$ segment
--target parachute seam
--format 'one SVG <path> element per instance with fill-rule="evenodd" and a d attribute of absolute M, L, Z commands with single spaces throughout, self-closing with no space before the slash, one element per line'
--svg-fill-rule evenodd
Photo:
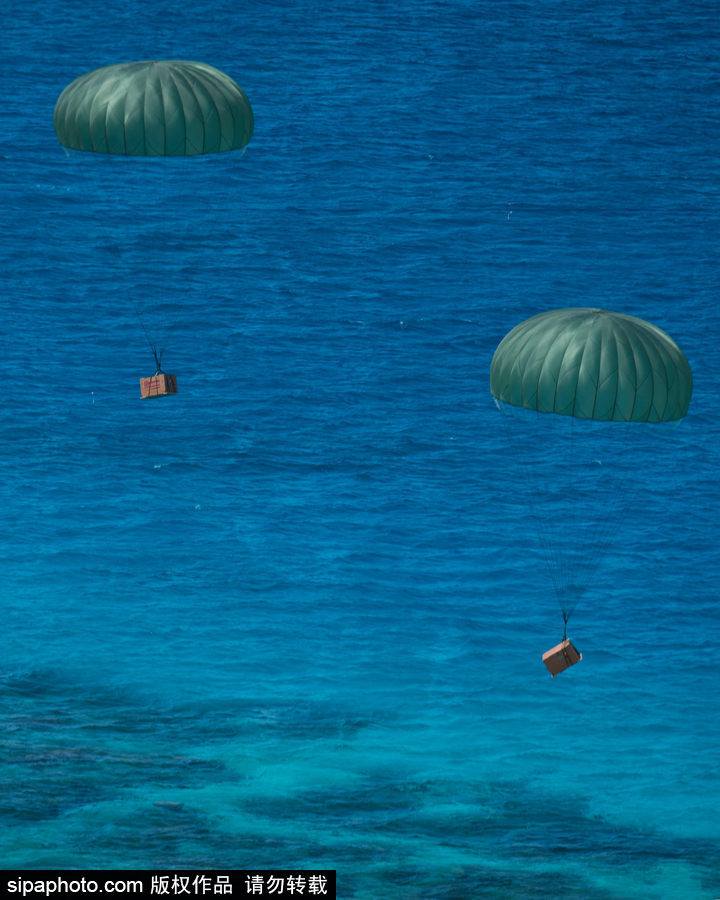
<path fill-rule="evenodd" d="M 158 80 L 160 99 L 161 120 L 163 124 L 163 155 L 167 156 L 167 131 L 168 133 L 165 109 L 165 102 L 164 85 L 161 78 L 159 76 Z"/>
<path fill-rule="evenodd" d="M 656 359 L 662 366 L 665 377 L 666 393 L 665 402 L 662 409 L 662 414 L 655 404 L 655 398 L 656 394 L 655 387 L 655 367 L 651 366 L 652 379 L 653 389 L 651 401 L 650 410 L 658 413 L 658 417 L 657 421 L 665 421 L 665 413 L 668 407 L 670 399 L 670 384 L 666 362 L 664 347 L 660 347 L 656 344 L 652 344 L 652 348 Z M 649 358 L 648 346 L 645 341 L 645 333 L 640 333 L 640 340 Z"/>
<path fill-rule="evenodd" d="M 635 369 L 635 387 L 632 405 L 628 421 L 634 421 L 635 411 L 637 403 L 640 384 L 640 372 L 637 353 L 635 344 L 629 341 L 628 345 L 630 349 Z"/>
<path fill-rule="evenodd" d="M 635 406 L 639 376 L 636 356 L 631 342 L 623 331 L 619 332 L 615 331 L 615 345 L 617 349 L 618 358 L 617 373 L 617 384 L 615 387 L 615 404 L 613 408 L 613 419 L 615 416 L 615 412 L 620 394 L 620 349 L 622 346 L 625 356 L 632 360 L 633 370 L 633 404 L 631 408 L 629 417 L 625 416 L 621 421 L 627 422 L 631 422 Z"/>
<path fill-rule="evenodd" d="M 639 348 L 643 351 L 647 362 L 649 371 L 641 381 L 638 376 L 636 379 L 635 394 L 631 416 L 631 421 L 636 421 L 635 414 L 640 389 L 649 379 L 651 386 L 650 412 L 652 409 L 652 404 L 655 390 L 655 386 L 652 361 L 650 354 L 640 331 L 636 329 L 635 334 L 638 340 L 631 344 L 634 359 L 637 372 L 640 368 L 638 364 L 639 356 Z M 650 421 L 650 416 L 648 411 L 642 412 L 642 418 L 638 421 Z"/>
<path fill-rule="evenodd" d="M 648 421 L 652 421 L 651 416 L 657 412 L 655 404 L 656 398 L 656 374 L 655 365 L 660 361 L 665 372 L 665 381 L 667 386 L 667 371 L 665 368 L 662 354 L 658 352 L 657 346 L 652 345 L 652 357 L 649 346 L 645 340 L 645 334 L 641 331 L 639 335 L 640 341 L 648 357 L 650 364 L 650 377 L 652 389 L 648 414 Z M 662 421 L 661 416 L 656 421 Z M 667 396 L 665 404 L 667 406 Z"/>
<path fill-rule="evenodd" d="M 656 386 L 656 372 L 654 364 L 644 340 L 644 335 L 641 334 L 641 342 L 648 356 L 650 364 L 650 370 L 651 392 L 650 404 L 648 412 L 648 421 L 650 421 L 650 417 L 653 413 L 655 408 Z M 653 348 L 656 356 L 657 354 L 656 348 Z"/>
<path fill-rule="evenodd" d="M 524 353 L 528 345 L 533 338 L 533 329 L 529 329 L 517 337 L 522 339 L 522 343 L 517 352 L 510 368 L 510 377 L 517 366 L 517 370 L 520 375 L 520 382 L 521 394 L 520 392 L 521 405 L 524 398 L 522 371 L 521 371 L 518 359 L 521 353 Z"/>
<path fill-rule="evenodd" d="M 600 390 L 600 371 L 602 367 L 602 359 L 605 348 L 605 337 L 601 328 L 600 335 L 598 357 L 598 362 L 595 380 L 595 388 L 592 409 L 590 418 L 594 420 L 597 407 L 598 397 Z M 592 317 L 590 323 L 591 327 L 599 317 L 599 313 L 595 312 Z M 589 339 L 592 332 L 590 332 L 586 341 L 586 346 Z"/>
<path fill-rule="evenodd" d="M 617 397 L 617 369 L 615 368 L 600 378 L 600 373 L 612 348 L 616 347 L 613 335 L 604 336 L 601 344 L 600 359 L 596 394 L 598 398 L 604 398 L 606 385 L 615 377 L 615 390 L 613 399 L 613 403 L 610 409 L 610 414 L 602 417 L 603 421 L 614 421 L 615 402 Z M 593 418 L 596 418 L 597 402 L 596 398 L 596 405 L 593 411 Z M 615 348 L 615 356 L 618 351 Z"/>
<path fill-rule="evenodd" d="M 629 357 L 632 361 L 634 378 L 633 383 L 633 393 L 632 404 L 628 415 L 624 421 L 633 421 L 635 408 L 637 401 L 638 387 L 640 376 L 637 358 L 633 344 L 625 333 L 621 332 L 624 343 L 623 345 Z"/>
<path fill-rule="evenodd" d="M 601 334 L 600 355 L 595 402 L 594 405 L 592 418 L 596 418 L 597 401 L 603 392 L 604 387 L 613 377 L 615 380 L 615 387 L 612 405 L 608 417 L 603 416 L 601 421 L 616 421 L 615 416 L 619 387 L 619 367 L 618 363 L 619 355 L 616 331 L 612 319 L 608 319 L 610 330 L 606 335 L 605 331 Z M 600 376 L 604 361 L 607 357 L 611 348 L 614 348 L 615 363 L 614 369 L 602 378 Z"/>
<path fill-rule="evenodd" d="M 198 90 L 201 90 L 204 97 L 214 111 L 217 118 L 218 126 L 218 152 L 221 148 L 222 142 L 222 120 L 219 108 L 213 95 L 208 89 L 202 75 L 205 74 L 203 70 L 194 70 L 193 75 L 195 76 Z M 202 153 L 210 152 L 207 144 L 208 138 L 206 123 L 206 117 L 203 113 L 202 119 L 203 129 L 203 142 Z M 218 86 L 216 79 L 212 79 L 213 86 Z"/>
<path fill-rule="evenodd" d="M 578 386 L 580 382 L 580 374 L 583 364 L 587 347 L 587 336 L 582 346 L 582 348 L 578 368 L 578 372 L 573 400 L 572 415 L 575 416 L 575 411 L 577 407 L 578 393 Z M 586 419 L 586 416 L 582 417 Z"/>
<path fill-rule="evenodd" d="M 658 353 L 662 362 L 663 368 L 665 374 L 666 394 L 661 416 L 660 421 L 666 421 L 666 415 L 669 406 L 672 415 L 671 398 L 671 386 L 670 371 L 668 366 L 670 350 L 666 348 L 663 343 L 662 348 L 658 348 Z"/>
<path fill-rule="evenodd" d="M 223 133 L 223 123 L 219 108 L 214 97 L 208 93 L 208 97 L 217 117 L 218 125 L 218 150 L 222 149 Z M 202 84 L 204 91 L 206 89 L 204 84 Z M 206 139 L 205 130 L 204 132 L 204 140 Z M 205 126 L 205 120 L 203 120 L 203 126 Z M 204 144 L 204 150 L 205 148 L 205 142 Z"/>
<path fill-rule="evenodd" d="M 108 116 L 110 105 L 111 104 L 107 103 L 106 104 L 104 119 L 104 123 L 105 145 L 106 151 L 110 151 L 110 136 L 108 128 L 108 122 L 109 116 Z M 123 130 L 124 132 L 125 117 L 124 119 L 125 107 L 125 103 L 123 103 Z M 94 143 L 92 139 L 90 143 Z"/>
<path fill-rule="evenodd" d="M 616 421 L 615 417 L 616 413 L 619 394 L 620 378 L 620 366 L 619 362 L 620 358 L 619 342 L 617 332 L 613 325 L 612 332 L 612 337 L 615 349 L 615 389 L 612 407 L 611 411 L 610 420 Z"/>
<path fill-rule="evenodd" d="M 540 397 L 540 382 L 545 371 L 548 360 L 556 346 L 560 343 L 563 336 L 563 331 L 558 331 L 553 337 L 539 371 L 536 388 L 536 398 Z M 555 400 L 557 393 L 558 378 L 555 378 L 555 387 L 553 395 L 553 405 L 552 412 L 555 412 Z M 567 344 L 563 352 L 563 359 L 567 348 Z M 560 367 L 562 367 L 562 359 Z M 538 404 L 536 400 L 536 408 Z"/>
<path fill-rule="evenodd" d="M 564 349 L 558 370 L 558 377 L 556 380 L 553 402 L 553 411 L 557 413 L 557 399 L 560 376 L 570 347 L 573 346 L 573 339 L 571 338 Z M 576 380 L 576 390 L 577 388 L 577 378 Z"/>
<path fill-rule="evenodd" d="M 145 79 L 143 83 L 142 105 L 143 117 L 142 115 L 143 129 L 143 155 L 147 155 L 148 148 L 147 147 L 147 134 L 145 117 L 147 86 L 147 79 Z M 125 139 L 126 137 L 126 129 L 124 128 Z M 126 153 L 127 151 L 127 143 L 126 145 Z"/>
<path fill-rule="evenodd" d="M 98 98 L 98 90 L 93 95 L 89 104 L 87 117 L 88 127 L 88 135 L 90 143 L 90 147 L 92 151 L 97 152 L 97 150 L 92 125 L 94 117 L 94 112 Z M 105 136 L 105 145 L 107 149 L 109 146 L 107 128 L 107 113 L 104 118 L 103 129 Z M 80 106 L 78 109 L 77 121 L 79 117 Z M 77 130 L 77 123 L 76 125 L 76 132 Z"/>
<path fill-rule="evenodd" d="M 213 84 L 217 89 L 217 96 L 223 100 L 223 114 L 222 113 L 214 95 L 210 97 L 218 119 L 219 132 L 218 151 L 222 151 L 234 146 L 235 142 L 236 116 L 236 110 L 232 101 L 231 92 L 232 85 L 225 82 L 230 80 L 224 73 L 221 73 L 222 78 L 213 77 Z M 229 114 L 231 126 L 231 134 L 229 140 L 225 137 L 223 115 Z M 223 147 L 225 143 L 229 143 L 230 147 Z"/>
<path fill-rule="evenodd" d="M 560 329 L 553 336 L 550 344 L 545 353 L 545 358 L 541 363 L 537 378 L 535 385 L 535 403 L 533 408 L 537 411 L 542 411 L 538 409 L 538 400 L 540 392 L 539 387 L 547 356 L 554 345 L 562 333 Z M 522 349 L 524 350 L 530 342 L 536 336 L 533 328 L 528 336 L 528 341 L 525 342 Z M 531 350 L 529 357 L 525 361 L 525 367 L 532 360 L 534 351 Z M 522 398 L 524 402 L 524 389 L 522 392 Z M 524 386 L 524 377 L 520 383 Z"/>
<path fill-rule="evenodd" d="M 102 94 L 102 84 L 100 90 L 95 92 L 90 103 L 88 119 L 88 123 L 90 142 L 93 151 L 97 151 L 97 147 L 95 137 L 94 130 L 92 126 L 96 113 L 103 115 L 103 108 L 104 106 L 103 127 L 103 131 L 105 135 L 105 150 L 109 150 L 109 137 L 107 129 L 107 103 L 103 103 L 99 96 Z"/>
<path fill-rule="evenodd" d="M 174 92 L 177 100 L 176 106 L 180 111 L 182 116 L 183 130 L 183 147 L 185 151 L 187 148 L 187 122 L 185 114 L 185 108 L 176 81 L 176 76 L 177 70 L 173 67 L 168 67 L 172 77 L 169 80 L 169 85 Z M 165 138 L 167 150 L 167 129 Z"/>
<path fill-rule="evenodd" d="M 545 352 L 544 357 L 540 365 L 535 383 L 535 408 L 539 413 L 538 406 L 538 400 L 540 396 L 540 382 L 545 364 L 555 341 L 557 335 L 553 335 L 552 339 Z M 532 359 L 532 351 L 529 358 Z"/>
<path fill-rule="evenodd" d="M 196 90 L 196 85 L 201 82 L 196 78 L 191 80 L 185 71 L 178 69 L 176 72 L 176 78 L 178 82 L 183 84 L 189 91 L 200 115 L 198 116 L 202 124 L 202 136 L 201 147 L 199 153 L 202 154 L 206 152 L 206 135 L 205 118 Z M 188 144 L 188 134 L 186 128 L 185 146 L 187 152 Z M 184 104 L 182 104 L 183 110 L 183 116 L 185 111 Z M 196 152 L 190 155 L 197 155 L 197 150 Z M 185 119 L 186 124 L 188 119 Z"/>

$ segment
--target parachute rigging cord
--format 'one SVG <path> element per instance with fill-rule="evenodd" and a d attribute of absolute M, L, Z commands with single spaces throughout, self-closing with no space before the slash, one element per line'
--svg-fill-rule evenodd
<path fill-rule="evenodd" d="M 584 422 L 570 417 L 549 417 L 544 414 L 516 408 L 496 401 L 512 445 L 511 457 L 518 476 L 514 482 L 526 507 L 524 514 L 532 525 L 537 541 L 534 548 L 544 562 L 544 570 L 552 586 L 564 622 L 563 640 L 567 640 L 567 624 L 579 602 L 597 590 L 596 577 L 631 514 L 639 482 L 630 476 L 637 441 L 613 423 Z"/>
<path fill-rule="evenodd" d="M 157 375 L 162 374 L 161 361 L 164 350 L 158 350 L 156 345 L 151 344 L 151 347 L 155 361 L 156 365 L 156 370 L 154 374 Z"/>
<path fill-rule="evenodd" d="M 137 303 L 134 303 L 135 311 L 147 342 L 153 354 L 156 367 L 155 375 L 162 374 L 162 368 L 161 363 L 165 348 L 160 348 L 157 342 L 152 339 Z"/>

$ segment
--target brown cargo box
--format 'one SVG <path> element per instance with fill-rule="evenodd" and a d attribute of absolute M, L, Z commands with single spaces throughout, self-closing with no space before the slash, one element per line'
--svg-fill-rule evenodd
<path fill-rule="evenodd" d="M 542 659 L 544 663 L 553 677 L 562 671 L 578 662 L 582 659 L 582 655 L 573 645 L 569 639 L 565 639 L 559 644 L 544 653 Z"/>
<path fill-rule="evenodd" d="M 150 377 L 140 379 L 141 394 L 141 398 L 146 398 L 163 396 L 177 393 L 177 380 L 175 375 L 163 373 L 158 373 Z"/>

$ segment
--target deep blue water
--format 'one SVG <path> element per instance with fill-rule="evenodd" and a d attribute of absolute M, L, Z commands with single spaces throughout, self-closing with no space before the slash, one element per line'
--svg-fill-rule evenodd
<path fill-rule="evenodd" d="M 0 865 L 5 868 L 336 867 L 343 898 L 690 900 L 720 897 L 718 504 L 720 27 L 713 2 L 405 0 L 394 2 L 108 2 L 101 7 L 30 0 L 3 10 L 2 223 L 3 266 L 0 447 L 3 562 L 0 674 Z M 533 442 L 534 462 L 490 397 L 487 370 L 504 333 L 530 314 L 561 306 L 598 306 L 648 318 L 673 335 L 691 362 L 695 385 L 689 415 L 676 427 L 621 436 L 622 454 L 579 427 L 569 455 Z M 114 61 L 185 57 L 215 64 L 242 85 L 254 107 L 255 134 L 244 156 L 152 161 L 65 154 L 54 135 L 51 112 L 63 87 L 83 72 Z M 562 636 L 562 620 L 542 546 L 546 534 L 575 557 L 586 586 L 569 625 L 583 662 L 551 680 L 539 657 Z M 165 341 L 164 367 L 178 376 L 178 397 L 141 402 L 138 380 L 155 370 L 144 330 Z M 601 490 L 587 498 L 570 469 L 586 456 L 609 471 Z M 603 554 L 593 523 L 611 524 Z"/>

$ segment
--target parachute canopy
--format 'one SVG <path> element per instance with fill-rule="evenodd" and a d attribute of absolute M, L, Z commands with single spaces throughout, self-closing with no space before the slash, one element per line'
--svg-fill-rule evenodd
<path fill-rule="evenodd" d="M 648 322 L 630 315 L 589 308 L 569 308 L 549 311 L 527 319 L 509 332 L 497 347 L 490 366 L 490 391 L 498 401 L 537 411 L 604 421 L 664 422 L 682 418 L 687 413 L 692 391 L 692 374 L 686 357 L 677 345 L 665 332 Z"/>
<path fill-rule="evenodd" d="M 79 77 L 63 90 L 55 106 L 54 126 L 61 144 L 69 149 L 136 156 L 187 156 L 242 149 L 252 137 L 254 121 L 251 106 L 244 92 L 230 77 L 210 65 L 189 61 L 169 60 L 120 63 L 93 70 Z"/>

